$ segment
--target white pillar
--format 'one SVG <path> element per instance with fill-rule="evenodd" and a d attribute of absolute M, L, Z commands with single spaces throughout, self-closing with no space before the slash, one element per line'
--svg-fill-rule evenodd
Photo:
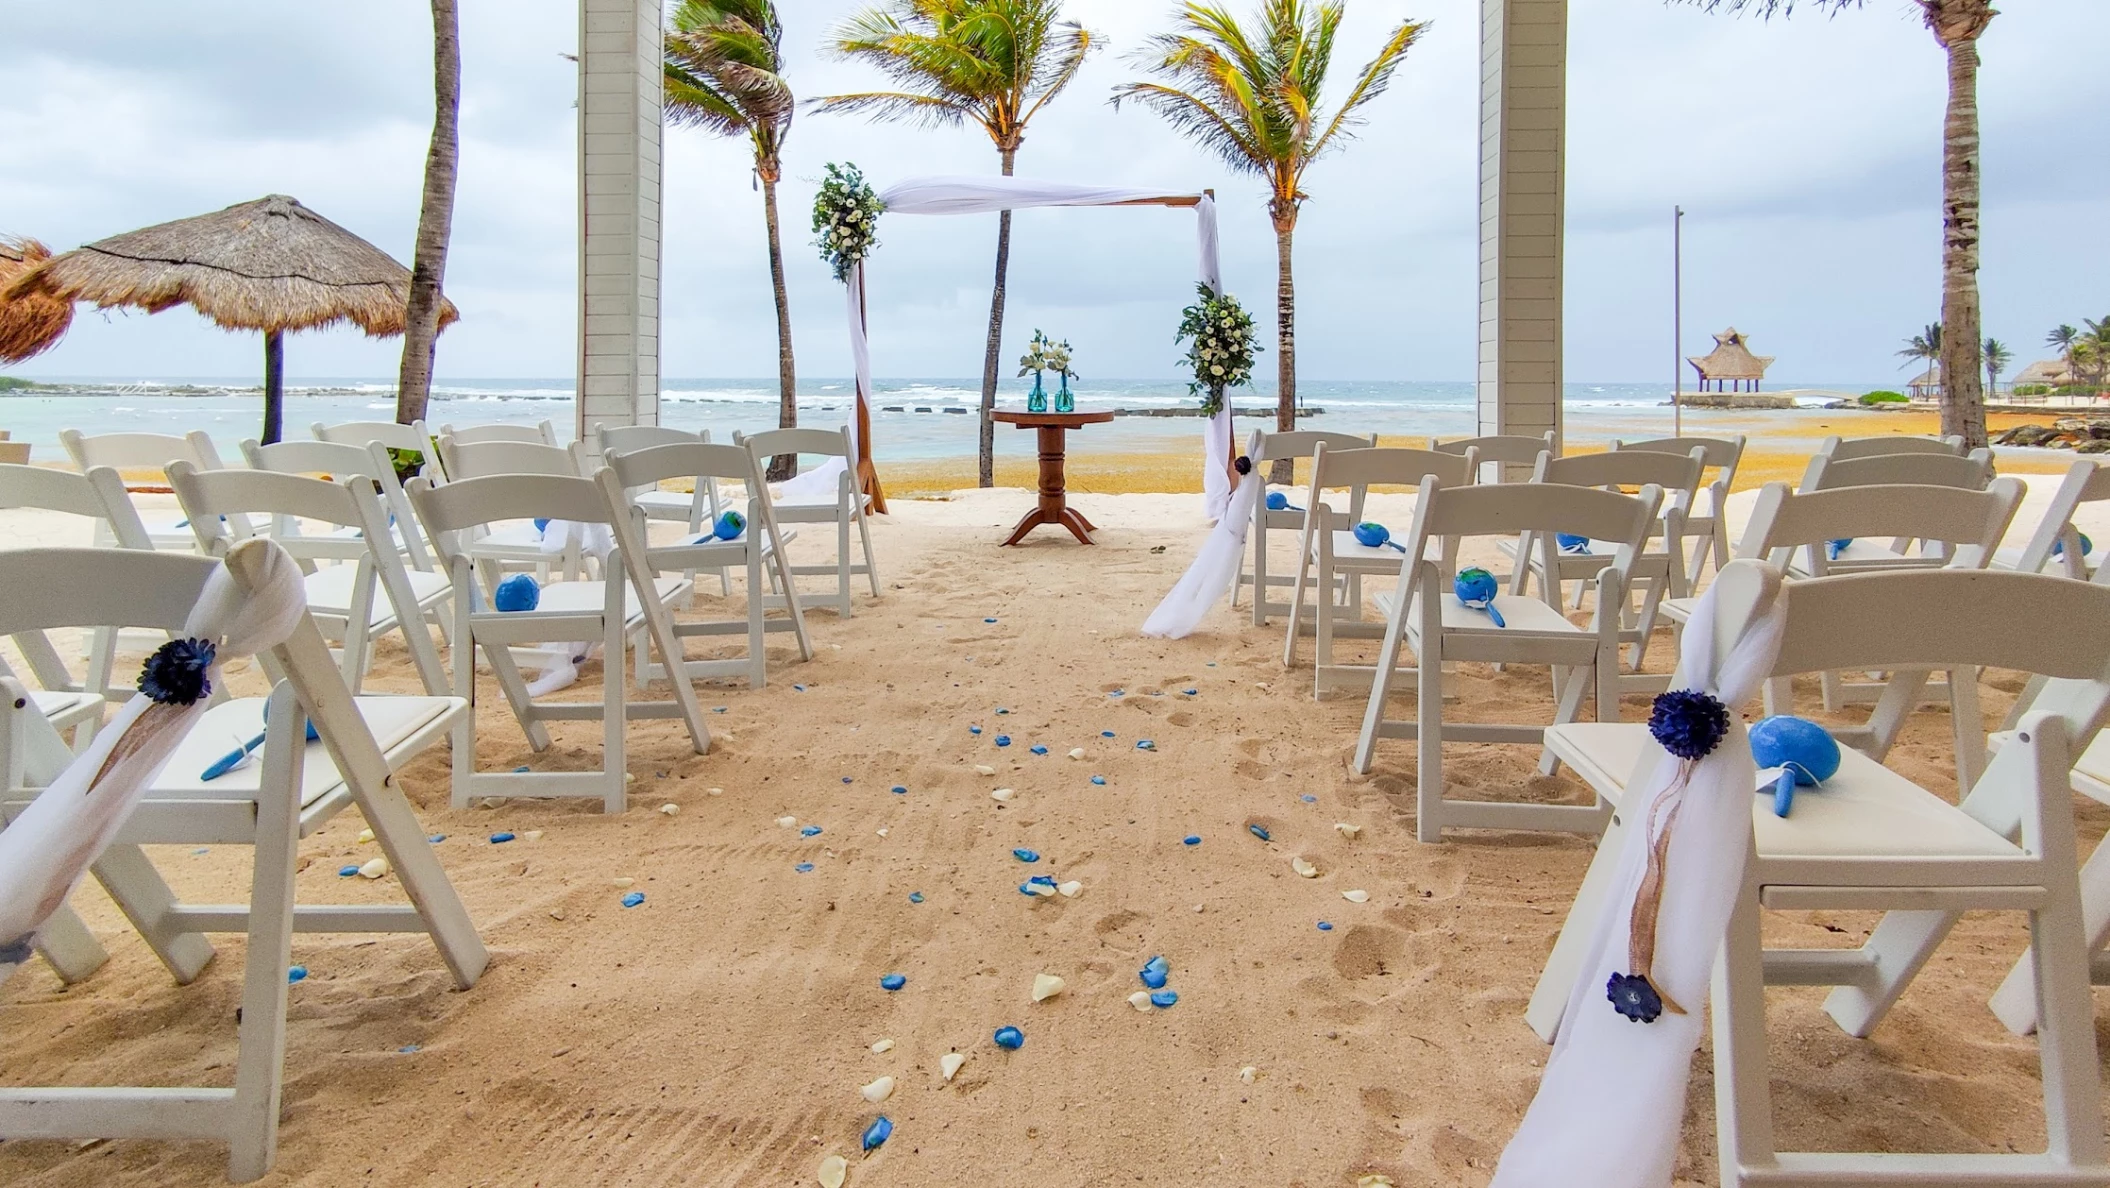
<path fill-rule="evenodd" d="M 1479 346 L 1477 384 L 1479 433 L 1538 435 L 1562 427 L 1562 275 L 1564 179 L 1566 0 L 1482 0 Z"/>
<path fill-rule="evenodd" d="M 580 284 L 578 391 L 575 428 L 582 441 L 594 424 L 655 424 L 659 413 L 660 196 L 663 85 L 660 0 L 580 0 L 579 129 Z"/>

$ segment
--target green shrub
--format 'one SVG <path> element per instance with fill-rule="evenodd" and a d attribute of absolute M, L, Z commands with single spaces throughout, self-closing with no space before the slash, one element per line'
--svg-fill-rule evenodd
<path fill-rule="evenodd" d="M 13 377 L 0 375 L 0 392 L 7 392 L 32 389 L 37 386 L 34 382 Z"/>
<path fill-rule="evenodd" d="M 1868 392 L 1859 398 L 1859 402 L 1865 406 L 1896 403 L 1909 403 L 1909 398 L 1905 395 L 1896 391 L 1882 390 Z"/>
<path fill-rule="evenodd" d="M 2018 385 L 2014 388 L 2012 394 L 2018 397 L 2047 396 L 2052 393 L 2052 388 L 2049 384 L 2033 383 Z"/>
<path fill-rule="evenodd" d="M 2059 386 L 2055 391 L 2056 395 L 2067 397 L 2094 397 L 2098 391 L 2098 386 L 2093 384 L 2068 384 Z"/>

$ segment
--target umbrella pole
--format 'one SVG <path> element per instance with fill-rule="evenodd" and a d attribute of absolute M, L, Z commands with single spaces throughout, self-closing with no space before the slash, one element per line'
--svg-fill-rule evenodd
<path fill-rule="evenodd" d="M 283 425 L 283 349 L 282 332 L 269 330 L 265 336 L 264 417 L 261 440 L 262 444 L 274 444 L 281 440 Z"/>

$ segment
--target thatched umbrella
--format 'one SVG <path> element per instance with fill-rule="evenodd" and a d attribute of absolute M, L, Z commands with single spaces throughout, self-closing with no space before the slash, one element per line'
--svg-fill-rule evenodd
<path fill-rule="evenodd" d="M 165 223 L 105 239 L 50 259 L 0 290 L 0 301 L 13 302 L 36 296 L 94 303 L 98 308 L 135 307 L 154 313 L 185 303 L 225 329 L 262 331 L 265 336 L 265 443 L 279 440 L 282 423 L 283 333 L 352 322 L 374 338 L 402 334 L 411 273 L 384 252 L 286 196 L 272 195 L 209 214 Z M 449 302 L 440 316 L 443 327 L 459 316 Z"/>
<path fill-rule="evenodd" d="M 20 363 L 55 345 L 71 324 L 72 302 L 36 294 L 18 301 L 0 300 L 0 363 Z M 35 239 L 14 239 L 0 235 L 0 291 L 28 271 L 51 259 L 51 252 Z"/>

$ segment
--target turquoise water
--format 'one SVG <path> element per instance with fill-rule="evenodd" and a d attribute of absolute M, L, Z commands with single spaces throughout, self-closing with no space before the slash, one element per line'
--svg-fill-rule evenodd
<path fill-rule="evenodd" d="M 213 437 L 225 457 L 238 457 L 238 442 L 260 431 L 260 395 L 251 379 L 122 382 L 103 379 L 54 379 L 36 391 L 0 394 L 0 426 L 30 444 L 38 460 L 58 460 L 60 429 L 178 433 L 201 428 Z M 1303 406 L 1322 410 L 1307 426 L 1362 433 L 1457 436 L 1475 431 L 1475 389 L 1471 382 L 1307 381 L 1299 386 Z M 875 381 L 875 459 L 913 461 L 975 455 L 979 382 L 954 378 Z M 446 424 L 552 422 L 565 441 L 573 435 L 573 385 L 569 380 L 495 379 L 449 382 L 437 388 L 427 418 L 434 430 Z M 689 429 L 709 429 L 723 441 L 735 430 L 754 431 L 776 426 L 777 402 L 774 380 L 669 380 L 662 395 L 662 423 Z M 1578 442 L 1669 433 L 1669 389 L 1661 384 L 1567 384 L 1565 399 L 1569 435 Z M 310 424 L 393 419 L 394 385 L 386 380 L 325 379 L 287 389 L 287 436 L 306 436 Z M 1164 450 L 1198 437 L 1201 423 L 1193 417 L 1133 416 L 1087 430 L 1071 447 L 1078 453 Z M 1078 386 L 1078 408 L 1144 409 L 1192 407 L 1195 400 L 1178 381 L 1106 381 Z M 799 421 L 809 425 L 840 425 L 849 416 L 849 380 L 803 381 Z M 1035 435 L 999 425 L 996 440 L 1000 457 L 1030 457 Z M 1710 417 L 1747 418 L 1749 414 L 1687 410 L 1687 431 L 1703 433 Z M 1273 407 L 1271 390 L 1234 395 L 1235 407 Z M 998 403 L 1023 406 L 1024 385 L 1007 382 Z M 1239 437 L 1272 419 L 1239 418 Z M 1859 392 L 1861 385 L 1838 385 L 1834 390 Z"/>

